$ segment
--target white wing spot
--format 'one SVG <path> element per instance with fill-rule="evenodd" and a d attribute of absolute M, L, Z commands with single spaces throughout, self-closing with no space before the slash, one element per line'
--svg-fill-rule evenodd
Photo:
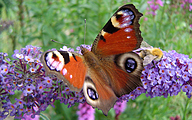
<path fill-rule="evenodd" d="M 130 20 L 130 16 L 128 17 L 127 18 L 126 16 L 125 21 L 129 21 Z"/>
<path fill-rule="evenodd" d="M 57 67 L 56 69 L 57 71 L 61 71 L 64 66 L 62 62 L 60 62 Z"/>
<path fill-rule="evenodd" d="M 125 32 L 129 32 L 133 30 L 131 28 L 127 28 L 126 27 Z"/>
<path fill-rule="evenodd" d="M 70 75 L 70 78 L 72 78 L 72 75 Z"/>
<path fill-rule="evenodd" d="M 67 69 L 65 67 L 63 70 L 63 75 L 66 75 L 67 73 Z"/>
<path fill-rule="evenodd" d="M 133 15 L 131 15 L 131 20 L 133 20 L 135 16 Z"/>
<path fill-rule="evenodd" d="M 49 52 L 46 58 L 46 60 L 48 60 L 52 59 L 53 53 L 51 52 Z"/>
<path fill-rule="evenodd" d="M 52 65 L 52 62 L 55 60 L 53 59 L 52 58 L 53 55 L 52 52 L 49 52 L 46 58 L 45 59 L 49 65 L 49 67 L 51 63 Z"/>
<path fill-rule="evenodd" d="M 128 16 L 129 14 L 125 12 L 124 11 L 123 16 Z"/>
<path fill-rule="evenodd" d="M 133 15 L 133 12 L 131 11 L 128 12 L 129 15 Z"/>
<path fill-rule="evenodd" d="M 54 61 L 51 65 L 53 67 L 57 68 L 57 65 L 60 63 L 58 61 Z"/>
<path fill-rule="evenodd" d="M 122 28 L 129 26 L 127 23 L 125 23 L 121 25 L 121 29 Z"/>
<path fill-rule="evenodd" d="M 132 37 L 128 36 L 127 36 L 128 39 Z"/>
<path fill-rule="evenodd" d="M 68 52 L 69 56 L 72 57 L 72 53 Z"/>
<path fill-rule="evenodd" d="M 132 23 L 132 21 L 131 21 L 127 24 L 131 25 Z"/>

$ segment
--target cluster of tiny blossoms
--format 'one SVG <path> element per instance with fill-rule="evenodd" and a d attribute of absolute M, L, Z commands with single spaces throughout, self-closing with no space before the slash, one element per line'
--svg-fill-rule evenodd
<path fill-rule="evenodd" d="M 85 103 L 80 103 L 78 107 L 79 110 L 77 111 L 78 119 L 79 120 L 94 120 L 95 116 L 94 117 L 95 109 L 90 105 L 86 103 L 88 102 L 83 102 Z M 116 102 L 114 106 L 115 116 L 115 120 L 118 120 L 120 115 L 122 114 L 120 113 L 123 113 L 127 106 L 127 101 L 120 101 Z"/>
<path fill-rule="evenodd" d="M 93 109 L 93 107 L 88 104 L 86 103 L 88 102 L 83 102 L 85 103 L 80 103 L 78 107 L 79 111 L 77 111 L 78 119 L 79 120 L 94 120 L 95 119 L 94 112 L 95 114 L 95 109 Z"/>
<path fill-rule="evenodd" d="M 119 118 L 119 114 L 120 116 L 122 112 L 123 113 L 127 106 L 127 101 L 119 101 L 117 102 L 116 102 L 114 106 L 115 114 L 115 120 L 118 120 Z"/>
<path fill-rule="evenodd" d="M 181 7 L 184 9 L 189 9 L 187 10 L 192 11 L 192 0 L 183 0 L 179 1 L 181 2 Z"/>
<path fill-rule="evenodd" d="M 159 8 L 159 6 L 163 6 L 163 2 L 160 0 L 152 0 L 147 2 L 149 6 L 150 7 L 147 7 L 148 12 L 145 14 L 152 14 L 154 17 L 156 14 L 156 12 Z"/>
<path fill-rule="evenodd" d="M 14 60 L 11 60 L 8 58 L 6 53 L 0 53 L 0 99 L 2 107 L 0 114 L 0 119 L 5 119 L 8 115 L 16 117 L 14 118 L 24 118 L 23 115 L 26 114 L 31 115 L 32 119 L 42 111 L 46 109 L 48 105 L 54 106 L 53 104 L 55 100 L 60 100 L 61 103 L 68 104 L 68 108 L 76 103 L 84 103 L 85 101 L 82 91 L 78 93 L 70 91 L 68 87 L 64 85 L 62 81 L 57 79 L 55 76 L 46 76 L 42 65 L 39 59 L 42 53 L 39 47 L 35 47 L 29 45 L 19 51 L 15 49 L 13 56 Z M 161 96 L 167 97 L 169 95 L 171 96 L 176 95 L 182 90 L 190 98 L 192 94 L 192 61 L 187 55 L 179 54 L 174 51 L 164 52 L 163 58 L 160 61 L 151 63 L 146 66 L 142 72 L 141 79 L 143 83 L 143 86 L 137 88 L 129 94 L 123 96 L 118 99 L 118 102 L 125 100 L 134 99 L 142 93 L 146 93 L 146 96 L 154 97 Z M 68 48 L 64 46 L 61 50 L 75 51 L 72 49 Z M 86 45 L 81 45 L 90 50 L 92 46 Z M 77 49 L 80 54 L 80 49 L 78 46 Z"/>
<path fill-rule="evenodd" d="M 127 100 L 132 99 L 133 101 L 136 97 L 143 93 L 146 93 L 147 98 L 149 95 L 151 98 L 159 96 L 164 96 L 166 99 L 168 95 L 172 96 L 177 94 L 182 91 L 185 92 L 188 98 L 191 98 L 192 94 L 192 59 L 189 59 L 188 55 L 186 55 L 180 54 L 173 50 L 168 52 L 163 51 L 163 58 L 159 61 L 158 62 L 154 61 L 146 66 L 145 66 L 143 71 L 142 72 L 141 80 L 143 84 L 143 86 L 142 87 L 138 87 L 128 95 L 123 95 L 120 99 L 129 101 Z"/>
<path fill-rule="evenodd" d="M 43 111 L 50 105 L 54 106 L 53 104 L 55 100 L 59 100 L 63 103 L 68 105 L 69 107 L 75 104 L 75 102 L 84 102 L 85 100 L 82 92 L 76 93 L 78 92 L 71 92 L 68 87 L 64 85 L 62 81 L 57 79 L 55 76 L 46 76 L 42 64 L 39 59 L 42 53 L 39 47 L 36 47 L 29 45 L 19 50 L 15 50 L 12 56 L 14 60 L 11 60 L 8 58 L 6 53 L 0 53 L 0 99 L 1 103 L 0 120 L 5 119 L 8 115 L 13 116 L 16 118 L 22 119 L 24 114 L 29 115 L 33 118 L 37 115 L 42 111 Z"/>

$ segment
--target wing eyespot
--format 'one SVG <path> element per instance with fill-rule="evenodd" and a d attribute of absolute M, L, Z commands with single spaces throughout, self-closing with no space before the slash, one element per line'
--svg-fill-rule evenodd
<path fill-rule="evenodd" d="M 87 89 L 87 93 L 90 99 L 95 100 L 97 100 L 99 97 L 96 91 L 93 89 L 89 87 Z"/>
<path fill-rule="evenodd" d="M 127 58 L 124 64 L 125 70 L 129 73 L 133 72 L 137 67 L 137 61 L 136 63 L 135 59 L 131 58 Z"/>
<path fill-rule="evenodd" d="M 142 66 L 142 61 L 139 56 L 135 53 L 131 52 L 127 52 L 129 53 L 120 54 L 115 56 L 115 64 L 121 68 L 128 73 L 132 73 L 136 71 L 138 70 L 136 69 L 140 69 L 144 68 Z"/>
<path fill-rule="evenodd" d="M 89 103 L 90 101 L 91 103 L 95 101 L 99 101 L 99 95 L 96 89 L 95 85 L 90 77 L 87 76 L 85 79 L 83 90 L 86 100 L 89 100 L 87 102 Z"/>

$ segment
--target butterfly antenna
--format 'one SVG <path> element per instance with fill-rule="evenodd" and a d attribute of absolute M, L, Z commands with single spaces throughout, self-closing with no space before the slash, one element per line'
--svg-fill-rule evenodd
<path fill-rule="evenodd" d="M 66 45 L 72 47 L 71 45 L 62 43 L 55 40 L 51 39 L 52 42 L 58 43 L 63 45 L 66 46 Z"/>
<path fill-rule="evenodd" d="M 86 19 L 84 19 L 85 24 L 84 31 L 84 43 L 85 45 L 85 41 L 86 31 Z"/>

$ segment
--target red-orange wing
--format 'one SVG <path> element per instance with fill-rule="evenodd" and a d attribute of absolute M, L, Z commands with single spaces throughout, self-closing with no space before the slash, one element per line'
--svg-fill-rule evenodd
<path fill-rule="evenodd" d="M 75 91 L 80 91 L 82 88 L 84 83 L 85 77 L 87 70 L 87 68 L 83 61 L 83 56 L 71 53 L 72 52 L 62 51 L 46 51 L 41 57 L 41 62 L 42 62 L 46 72 L 46 74 L 52 74 L 56 75 L 59 79 L 61 79 L 67 84 L 70 89 L 70 90 Z"/>
<path fill-rule="evenodd" d="M 140 26 L 138 22 L 139 18 L 143 15 L 131 4 L 127 4 L 129 5 L 125 5 L 118 9 L 107 23 L 103 28 L 96 38 L 93 44 L 92 49 L 91 51 L 97 55 L 106 56 L 118 54 L 128 52 L 136 49 L 139 48 L 142 41 L 143 40 L 141 36 L 141 31 L 139 30 L 139 26 Z"/>

